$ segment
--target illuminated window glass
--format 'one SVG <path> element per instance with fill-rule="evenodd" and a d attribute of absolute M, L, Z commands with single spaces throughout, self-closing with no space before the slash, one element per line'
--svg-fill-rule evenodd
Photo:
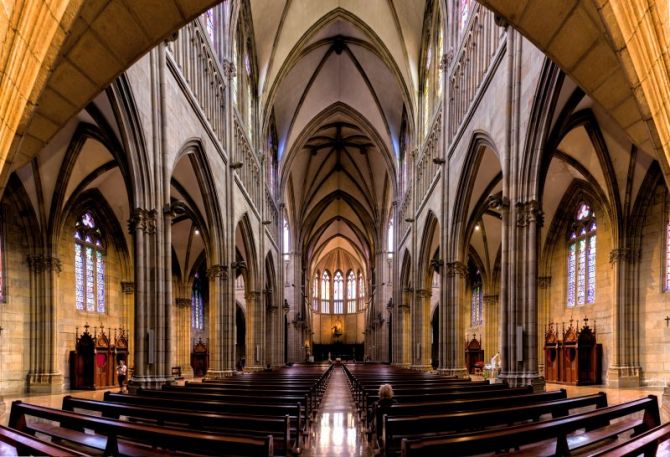
<path fill-rule="evenodd" d="M 347 313 L 356 313 L 356 278 L 354 272 L 350 271 L 347 278 Z"/>
<path fill-rule="evenodd" d="M 312 292 L 312 308 L 314 312 L 318 311 L 319 295 L 318 296 L 319 290 L 319 284 L 320 276 L 318 271 L 317 270 L 313 279 Z"/>
<path fill-rule="evenodd" d="M 361 272 L 359 272 L 358 275 L 358 286 L 359 306 L 359 310 L 363 310 L 365 306 L 365 288 L 364 283 L 363 276 Z"/>
<path fill-rule="evenodd" d="M 472 0 L 460 0 L 459 15 L 459 30 L 462 35 L 469 18 L 471 10 L 471 4 Z"/>
<path fill-rule="evenodd" d="M 75 247 L 75 303 L 76 309 L 82 311 L 104 313 L 106 309 L 105 280 L 105 265 L 102 235 L 96 224 L 91 212 L 85 212 L 75 225 L 74 241 Z"/>
<path fill-rule="evenodd" d="M 322 276 L 321 283 L 321 313 L 330 313 L 330 277 L 327 271 L 324 271 Z"/>
<path fill-rule="evenodd" d="M 192 317 L 192 329 L 203 330 L 204 328 L 204 310 L 201 279 L 198 272 L 195 276 L 192 289 L 192 299 L 191 303 Z"/>
<path fill-rule="evenodd" d="M 597 227 L 595 214 L 587 203 L 581 203 L 568 234 L 567 281 L 567 306 L 572 307 L 580 305 L 595 303 L 596 257 L 596 231 Z"/>
<path fill-rule="evenodd" d="M 284 260 L 289 260 L 290 249 L 289 242 L 289 228 L 288 223 L 285 218 L 283 221 L 283 229 L 282 234 L 283 240 L 283 248 Z"/>
<path fill-rule="evenodd" d="M 389 223 L 387 237 L 387 254 L 389 259 L 393 258 L 394 244 L 394 223 L 393 218 L 391 218 Z"/>
<path fill-rule="evenodd" d="M 6 302 L 5 282 L 4 253 L 4 236 L 2 224 L 2 220 L 0 219 L 0 302 Z M 0 208 L 0 218 L 3 216 Z"/>
<path fill-rule="evenodd" d="M 477 326 L 482 323 L 482 295 L 481 276 L 478 270 L 475 277 L 473 280 L 472 286 L 471 309 L 471 326 Z"/>
<path fill-rule="evenodd" d="M 670 292 L 670 220 L 666 227 L 666 269 L 665 290 Z"/>
<path fill-rule="evenodd" d="M 214 12 L 212 8 L 205 13 L 205 23 L 207 35 L 209 39 L 210 43 L 214 44 L 215 25 L 214 22 Z"/>
<path fill-rule="evenodd" d="M 343 314 L 343 300 L 344 296 L 343 291 L 343 277 L 341 272 L 337 271 L 334 277 L 334 314 Z"/>

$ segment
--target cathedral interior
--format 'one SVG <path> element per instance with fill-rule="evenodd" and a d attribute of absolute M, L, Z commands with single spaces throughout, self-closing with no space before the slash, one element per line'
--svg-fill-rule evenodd
<path fill-rule="evenodd" d="M 198 0 L 129 1 L 121 0 L 14 0 L 0 6 L 0 330 L 0 397 L 10 399 L 114 386 L 117 361 L 126 360 L 131 391 L 202 378 L 211 381 L 296 366 L 362 362 L 458 379 L 474 375 L 541 392 L 558 383 L 656 390 L 664 409 L 670 402 L 670 308 L 670 12 L 667 2 L 655 0 Z"/>

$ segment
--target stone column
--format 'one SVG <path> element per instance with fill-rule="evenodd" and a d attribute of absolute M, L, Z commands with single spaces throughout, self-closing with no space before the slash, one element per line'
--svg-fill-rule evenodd
<path fill-rule="evenodd" d="M 490 360 L 500 349 L 500 325 L 499 318 L 500 314 L 499 309 L 499 296 L 496 294 L 487 294 L 482 297 L 484 312 L 484 334 L 482 344 L 485 360 Z"/>
<path fill-rule="evenodd" d="M 263 369 L 265 341 L 265 310 L 262 301 L 261 292 L 256 290 L 251 290 L 245 295 L 247 314 L 246 364 L 245 369 L 258 371 Z"/>
<path fill-rule="evenodd" d="M 632 274 L 634 261 L 631 251 L 627 248 L 619 248 L 611 251 L 609 260 L 613 271 L 614 292 L 612 313 L 613 319 L 612 362 L 608 369 L 608 385 L 615 387 L 640 387 L 639 341 L 639 304 L 637 292 L 637 284 L 634 283 L 636 275 Z"/>
<path fill-rule="evenodd" d="M 61 270 L 61 260 L 55 257 L 40 255 L 33 255 L 27 257 L 30 273 L 30 301 L 31 305 L 30 336 L 30 367 L 27 378 L 27 392 L 56 393 L 63 391 L 63 374 L 57 370 L 56 337 L 57 324 L 56 311 L 56 296 L 58 277 Z"/>
<path fill-rule="evenodd" d="M 544 379 L 538 371 L 538 317 L 537 294 L 537 255 L 539 243 L 538 233 L 543 221 L 543 214 L 537 201 L 532 200 L 525 202 L 517 202 L 510 217 L 508 210 L 503 203 L 503 237 L 507 242 L 508 249 L 503 249 L 502 262 L 505 268 L 508 287 L 502 291 L 501 304 L 503 337 L 502 344 L 502 371 L 499 377 L 513 386 L 533 385 L 535 390 L 544 390 Z"/>
<path fill-rule="evenodd" d="M 539 314 L 538 337 L 538 369 L 539 373 L 544 374 L 545 365 L 544 354 L 544 343 L 545 337 L 544 330 L 552 319 L 549 314 L 551 299 L 551 276 L 540 276 L 538 279 L 538 304 Z"/>
<path fill-rule="evenodd" d="M 182 377 L 193 378 L 193 371 L 191 366 L 190 359 L 193 344 L 191 336 L 192 320 L 192 303 L 190 298 L 178 298 L 175 300 L 176 306 L 176 324 L 175 339 L 176 345 L 175 349 L 176 355 L 176 364 L 181 367 Z"/>
<path fill-rule="evenodd" d="M 439 303 L 440 309 L 440 362 L 438 371 L 442 374 L 449 376 L 467 377 L 468 375 L 465 365 L 464 352 L 465 348 L 464 344 L 463 305 L 465 295 L 467 272 L 467 267 L 462 261 L 452 261 L 445 264 L 445 274 L 441 275 L 442 287 L 446 291 L 446 300 Z"/>
<path fill-rule="evenodd" d="M 134 303 L 135 283 L 133 282 L 122 281 L 121 286 L 123 297 L 123 301 L 124 309 L 126 313 L 125 317 L 126 323 L 126 335 L 129 344 L 127 366 L 132 368 L 134 365 L 134 348 L 135 344 L 134 337 L 135 333 L 134 332 L 135 327 L 134 318 Z"/>
<path fill-rule="evenodd" d="M 411 352 L 412 368 L 419 370 L 428 370 L 432 369 L 431 362 L 431 348 L 430 339 L 431 335 L 430 328 L 430 318 L 429 314 L 431 295 L 432 291 L 429 289 L 417 289 L 414 294 L 415 298 L 414 302 L 413 323 L 413 335 Z"/>
<path fill-rule="evenodd" d="M 206 379 L 220 379 L 224 377 L 233 375 L 235 368 L 235 303 L 232 288 L 233 281 L 229 281 L 228 267 L 224 265 L 212 265 L 207 271 L 207 276 L 209 280 L 210 299 L 209 314 L 209 364 Z"/>

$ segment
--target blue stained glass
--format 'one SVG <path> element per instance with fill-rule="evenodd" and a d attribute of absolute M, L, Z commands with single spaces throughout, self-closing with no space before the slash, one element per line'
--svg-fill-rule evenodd
<path fill-rule="evenodd" d="M 101 251 L 96 251 L 96 255 L 97 285 L 97 310 L 100 314 L 105 312 L 105 292 L 104 269 L 104 261 L 103 256 Z"/>
<path fill-rule="evenodd" d="M 587 299 L 587 303 L 595 303 L 595 291 L 596 269 L 596 236 L 595 234 L 589 237 L 588 256 L 588 280 Z"/>
<path fill-rule="evenodd" d="M 586 273 L 585 269 L 586 263 L 586 240 L 582 239 L 578 241 L 578 261 L 577 284 L 577 304 L 585 304 L 586 277 Z"/>
<path fill-rule="evenodd" d="M 194 282 L 192 290 L 192 300 L 191 304 L 192 316 L 192 322 L 191 324 L 192 328 L 199 330 L 204 330 L 204 309 L 202 293 L 200 279 L 198 274 L 196 273 Z"/>
<path fill-rule="evenodd" d="M 75 295 L 76 309 L 83 311 L 84 309 L 84 274 L 83 270 L 82 247 L 80 244 L 75 243 Z"/>
<path fill-rule="evenodd" d="M 95 282 L 93 268 L 93 248 L 89 247 L 85 247 L 86 279 L 86 307 L 87 311 L 91 312 L 95 311 L 95 307 L 94 284 Z"/>
<path fill-rule="evenodd" d="M 575 250 L 576 252 L 576 246 L 574 243 L 569 246 L 568 259 L 568 278 L 567 303 L 568 307 L 575 307 L 575 281 L 576 259 Z"/>
<path fill-rule="evenodd" d="M 666 279 L 665 290 L 670 292 L 670 222 L 669 220 L 666 230 Z"/>
<path fill-rule="evenodd" d="M 482 303 L 481 296 L 481 286 L 475 286 L 472 291 L 471 316 L 471 325 L 476 326 L 481 324 L 481 307 Z"/>

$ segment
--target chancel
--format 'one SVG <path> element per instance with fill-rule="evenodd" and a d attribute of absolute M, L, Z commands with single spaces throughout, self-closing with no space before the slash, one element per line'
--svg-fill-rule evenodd
<path fill-rule="evenodd" d="M 259 0 L 141 1 L 13 0 L 0 7 L 0 398 L 0 454 L 55 454 L 98 453 L 152 455 L 167 451 L 219 455 L 428 455 L 485 454 L 517 449 L 533 455 L 578 452 L 669 452 L 670 370 L 670 158 L 670 6 L 658 0 Z M 127 367 L 127 393 L 104 392 L 115 385 L 121 360 Z"/>

